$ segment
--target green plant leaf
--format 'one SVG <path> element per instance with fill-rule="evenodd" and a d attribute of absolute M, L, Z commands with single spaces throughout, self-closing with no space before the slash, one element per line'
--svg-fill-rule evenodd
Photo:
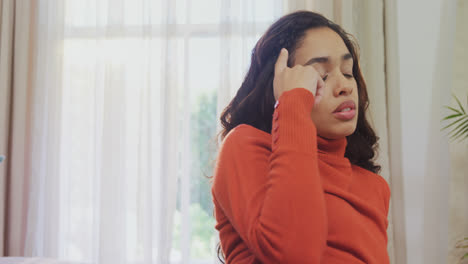
<path fill-rule="evenodd" d="M 465 120 L 465 121 L 459 124 L 456 128 L 452 129 L 453 130 L 448 133 L 451 134 L 452 132 L 452 136 L 456 136 L 459 135 L 460 132 L 462 132 L 468 128 L 468 122 L 467 122 L 468 120 Z"/>
<path fill-rule="evenodd" d="M 458 114 L 451 115 L 444 118 L 443 120 L 445 120 L 457 117 L 462 116 L 462 114 L 460 113 L 456 113 Z"/>
<path fill-rule="evenodd" d="M 463 260 L 468 257 L 468 253 L 467 253 L 463 256 L 462 256 L 461 260 Z"/>
<path fill-rule="evenodd" d="M 460 140 L 463 140 L 465 139 L 468 138 L 468 132 L 463 139 Z"/>
<path fill-rule="evenodd" d="M 460 134 L 453 139 L 455 139 L 460 138 L 458 137 L 465 135 L 465 137 L 468 133 L 468 123 L 467 125 L 463 127 L 460 131 L 457 132 L 457 134 Z"/>
<path fill-rule="evenodd" d="M 460 108 L 463 113 L 463 114 L 467 114 L 466 113 L 463 107 L 458 98 L 454 95 L 453 96 L 458 104 Z"/>
<path fill-rule="evenodd" d="M 455 132 L 453 131 L 457 131 L 464 130 L 464 129 L 468 123 L 468 118 L 465 118 L 465 120 L 459 124 L 458 125 L 457 127 L 452 129 L 452 131 L 448 134 Z"/>
<path fill-rule="evenodd" d="M 458 110 L 453 108 L 454 107 L 447 106 L 443 106 L 446 108 L 460 114 L 464 114 Z"/>
<path fill-rule="evenodd" d="M 468 115 L 460 101 L 453 93 L 452 95 L 458 105 L 459 109 L 454 108 L 449 106 L 443 106 L 453 112 L 441 120 L 441 122 L 445 121 L 450 119 L 450 123 L 441 129 L 441 131 L 446 129 L 452 127 L 448 134 L 450 136 L 450 140 L 454 140 L 460 138 L 460 136 L 462 141 L 468 137 Z M 455 128 L 452 126 L 459 124 Z M 468 104 L 468 95 L 467 97 L 467 106 Z"/>
<path fill-rule="evenodd" d="M 443 130 L 461 121 L 464 119 L 468 118 L 468 116 L 462 116 L 461 118 L 455 121 L 448 125 L 441 129 Z"/>

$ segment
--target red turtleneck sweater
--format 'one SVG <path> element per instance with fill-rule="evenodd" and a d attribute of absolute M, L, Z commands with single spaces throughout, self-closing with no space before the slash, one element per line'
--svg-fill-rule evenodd
<path fill-rule="evenodd" d="M 282 93 L 274 113 L 271 135 L 248 125 L 240 125 L 230 131 L 223 141 L 216 164 L 214 179 L 211 191 L 215 208 L 216 228 L 219 232 L 221 244 L 227 263 L 243 264 L 248 263 L 284 263 L 291 264 L 314 263 L 340 264 L 367 263 L 384 264 L 389 262 L 387 251 L 387 218 L 390 195 L 390 190 L 386 181 L 380 176 L 350 163 L 344 155 L 347 142 L 346 138 L 330 140 L 317 136 L 316 128 L 310 116 L 314 103 L 314 95 L 302 87 Z"/>

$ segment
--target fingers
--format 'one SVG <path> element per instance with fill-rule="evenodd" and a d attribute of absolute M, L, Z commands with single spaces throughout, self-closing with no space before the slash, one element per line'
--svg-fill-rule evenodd
<path fill-rule="evenodd" d="M 317 83 L 317 89 L 315 93 L 315 103 L 314 105 L 318 104 L 323 96 L 323 91 L 325 84 L 322 78 L 319 76 Z"/>
<path fill-rule="evenodd" d="M 318 75 L 317 86 L 317 93 L 318 91 L 318 90 L 323 88 L 325 85 L 324 81 L 323 80 L 320 75 Z"/>
<path fill-rule="evenodd" d="M 277 75 L 287 68 L 288 53 L 287 49 L 283 48 L 282 48 L 275 65 L 275 75 Z"/>

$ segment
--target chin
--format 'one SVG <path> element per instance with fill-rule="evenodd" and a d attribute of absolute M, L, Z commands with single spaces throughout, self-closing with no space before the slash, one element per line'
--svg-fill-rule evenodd
<path fill-rule="evenodd" d="M 356 124 L 352 124 L 354 125 L 350 125 L 343 127 L 337 128 L 331 131 L 322 131 L 317 134 L 321 136 L 321 137 L 329 139 L 338 139 L 349 136 L 350 135 L 354 133 L 356 129 Z"/>
<path fill-rule="evenodd" d="M 343 136 L 341 137 L 346 137 L 351 135 L 355 132 L 356 128 L 357 127 L 354 127 L 348 131 L 347 131 L 341 135 Z"/>

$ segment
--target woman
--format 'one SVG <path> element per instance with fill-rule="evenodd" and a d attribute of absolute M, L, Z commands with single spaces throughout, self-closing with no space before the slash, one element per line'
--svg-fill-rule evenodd
<path fill-rule="evenodd" d="M 251 66 L 237 94 L 223 112 L 221 119 L 224 129 L 221 135 L 223 140 L 217 160 L 212 188 L 212 193 L 221 246 L 218 251 L 222 250 L 227 263 L 390 263 L 387 251 L 387 219 L 390 196 L 390 190 L 385 180 L 377 174 L 381 168 L 373 162 L 377 147 L 377 137 L 366 119 L 368 99 L 365 83 L 359 67 L 357 49 L 343 29 L 319 14 L 305 11 L 300 11 L 282 17 L 270 27 L 257 43 L 252 53 Z"/>

